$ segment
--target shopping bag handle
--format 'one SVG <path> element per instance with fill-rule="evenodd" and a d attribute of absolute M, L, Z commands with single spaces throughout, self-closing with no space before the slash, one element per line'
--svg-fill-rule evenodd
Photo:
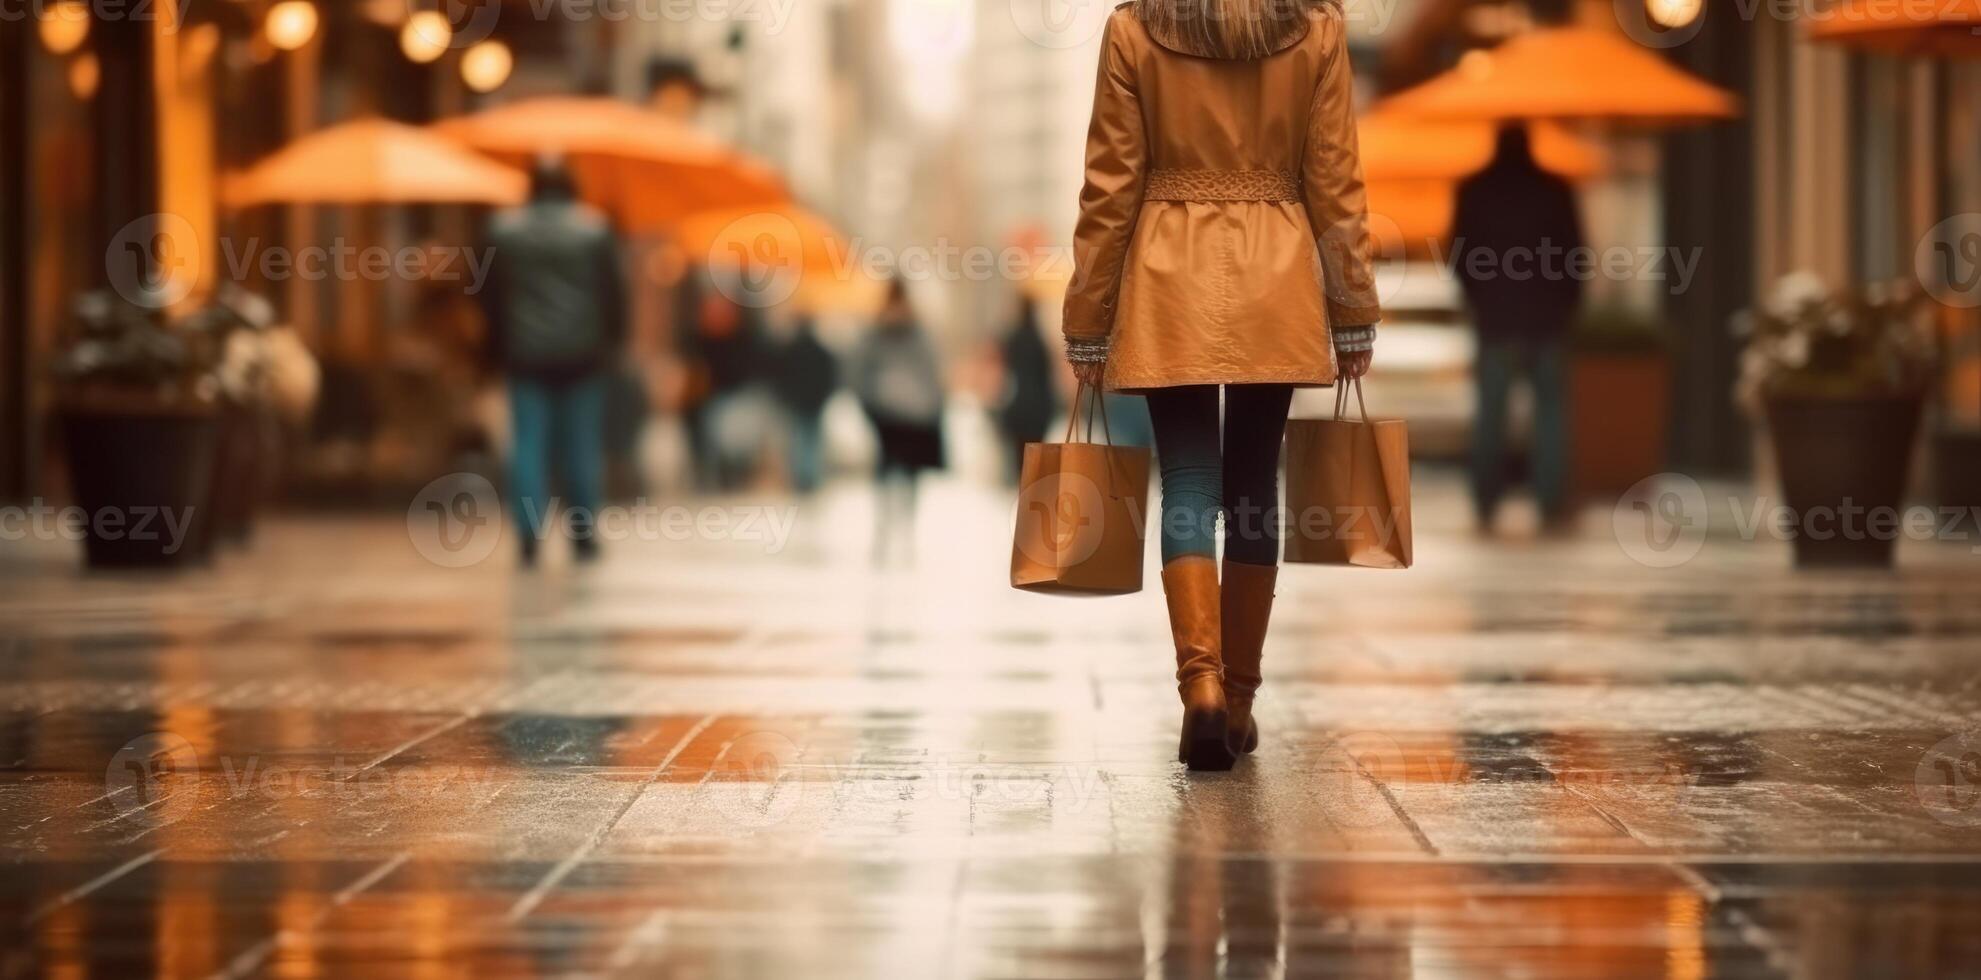
<path fill-rule="evenodd" d="M 1100 416 L 1105 444 L 1112 446 L 1111 430 L 1109 426 L 1104 395 L 1099 386 L 1091 385 L 1083 381 L 1078 384 L 1073 405 L 1069 414 L 1067 430 L 1063 441 L 1071 443 L 1083 404 L 1091 400 L 1092 406 L 1087 413 L 1087 425 L 1083 440 L 1091 444 L 1093 435 L 1093 422 L 1096 410 Z"/>
<path fill-rule="evenodd" d="M 1335 421 L 1342 421 L 1347 407 L 1348 387 L 1353 384 L 1357 403 L 1360 409 L 1361 421 L 1365 423 L 1369 421 L 1362 385 L 1362 378 L 1357 376 L 1337 383 L 1334 416 Z"/>
<path fill-rule="evenodd" d="M 1099 386 L 1080 381 L 1068 420 L 1068 424 L 1064 442 L 1071 443 L 1081 411 L 1082 405 L 1091 400 L 1091 406 L 1087 413 L 1087 426 L 1084 434 L 1086 443 L 1092 443 L 1093 429 L 1093 417 L 1097 412 L 1101 419 L 1104 442 L 1109 448 L 1113 447 L 1104 394 Z M 1107 489 L 1109 496 L 1116 497 L 1122 496 L 1118 489 L 1115 469 L 1119 461 L 1114 453 L 1104 454 L 1104 464 L 1109 485 Z"/>

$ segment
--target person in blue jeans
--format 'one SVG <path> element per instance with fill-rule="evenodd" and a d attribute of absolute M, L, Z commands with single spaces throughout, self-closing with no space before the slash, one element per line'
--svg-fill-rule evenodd
<path fill-rule="evenodd" d="M 529 203 L 495 215 L 486 240 L 493 254 L 482 297 L 488 319 L 488 359 L 506 375 L 512 422 L 512 447 L 508 480 L 524 565 L 533 564 L 551 530 L 551 515 L 561 501 L 577 559 L 587 562 L 598 557 L 597 520 L 603 496 L 605 416 L 610 369 L 626 335 L 624 281 L 615 237 L 604 215 L 576 200 L 573 184 L 561 163 L 545 160 L 536 165 Z M 552 473 L 558 478 L 563 497 L 552 497 Z"/>
<path fill-rule="evenodd" d="M 1529 475 L 1546 528 L 1563 529 L 1570 519 L 1569 438 L 1566 402 L 1567 336 L 1583 292 L 1583 237 L 1575 192 L 1565 180 L 1542 169 L 1531 153 L 1526 126 L 1512 123 L 1499 132 L 1494 160 L 1458 188 L 1453 224 L 1453 266 L 1473 314 L 1478 342 L 1476 366 L 1477 404 L 1471 450 L 1472 486 L 1476 517 L 1481 531 L 1490 531 L 1507 487 L 1507 416 L 1512 387 L 1524 377 L 1532 389 L 1534 409 Z"/>

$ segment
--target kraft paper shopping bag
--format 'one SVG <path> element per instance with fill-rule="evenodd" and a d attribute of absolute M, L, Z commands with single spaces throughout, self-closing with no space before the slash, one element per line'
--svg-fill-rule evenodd
<path fill-rule="evenodd" d="M 1407 424 L 1400 420 L 1369 420 L 1362 400 L 1360 378 L 1337 385 L 1335 418 L 1324 420 L 1290 419 L 1286 436 L 1287 504 L 1285 535 L 1285 561 L 1377 568 L 1408 568 L 1413 563 L 1408 435 Z M 1359 420 L 1344 419 L 1348 387 L 1352 382 L 1362 414 Z"/>
<path fill-rule="evenodd" d="M 1132 593 L 1142 588 L 1150 457 L 1148 449 L 1114 446 L 1106 426 L 1104 399 L 1098 390 L 1082 386 L 1069 419 L 1066 443 L 1028 443 L 1023 456 L 1011 562 L 1011 582 L 1015 588 L 1045 593 L 1098 595 Z M 1087 413 L 1087 441 L 1071 442 L 1084 402 L 1093 402 Z M 1101 417 L 1105 442 L 1091 442 L 1094 415 Z"/>

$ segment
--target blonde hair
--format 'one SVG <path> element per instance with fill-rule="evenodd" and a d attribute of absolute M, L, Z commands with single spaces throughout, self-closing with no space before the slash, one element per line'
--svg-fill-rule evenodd
<path fill-rule="evenodd" d="M 1338 0 L 1135 0 L 1135 14 L 1152 36 L 1166 46 L 1197 56 L 1231 59 L 1255 59 L 1272 55 L 1298 41 L 1307 32 L 1309 11 L 1324 6 L 1340 7 Z"/>

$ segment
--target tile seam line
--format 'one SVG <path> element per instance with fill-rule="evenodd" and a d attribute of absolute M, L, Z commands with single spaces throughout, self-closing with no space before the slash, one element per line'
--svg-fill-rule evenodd
<path fill-rule="evenodd" d="M 521 921 L 573 870 L 588 857 L 653 784 L 669 770 L 680 754 L 711 725 L 717 716 L 712 714 L 703 717 L 686 733 L 641 783 L 628 793 L 624 801 L 586 839 L 577 849 L 563 859 L 512 906 L 504 919 L 512 925 Z"/>

